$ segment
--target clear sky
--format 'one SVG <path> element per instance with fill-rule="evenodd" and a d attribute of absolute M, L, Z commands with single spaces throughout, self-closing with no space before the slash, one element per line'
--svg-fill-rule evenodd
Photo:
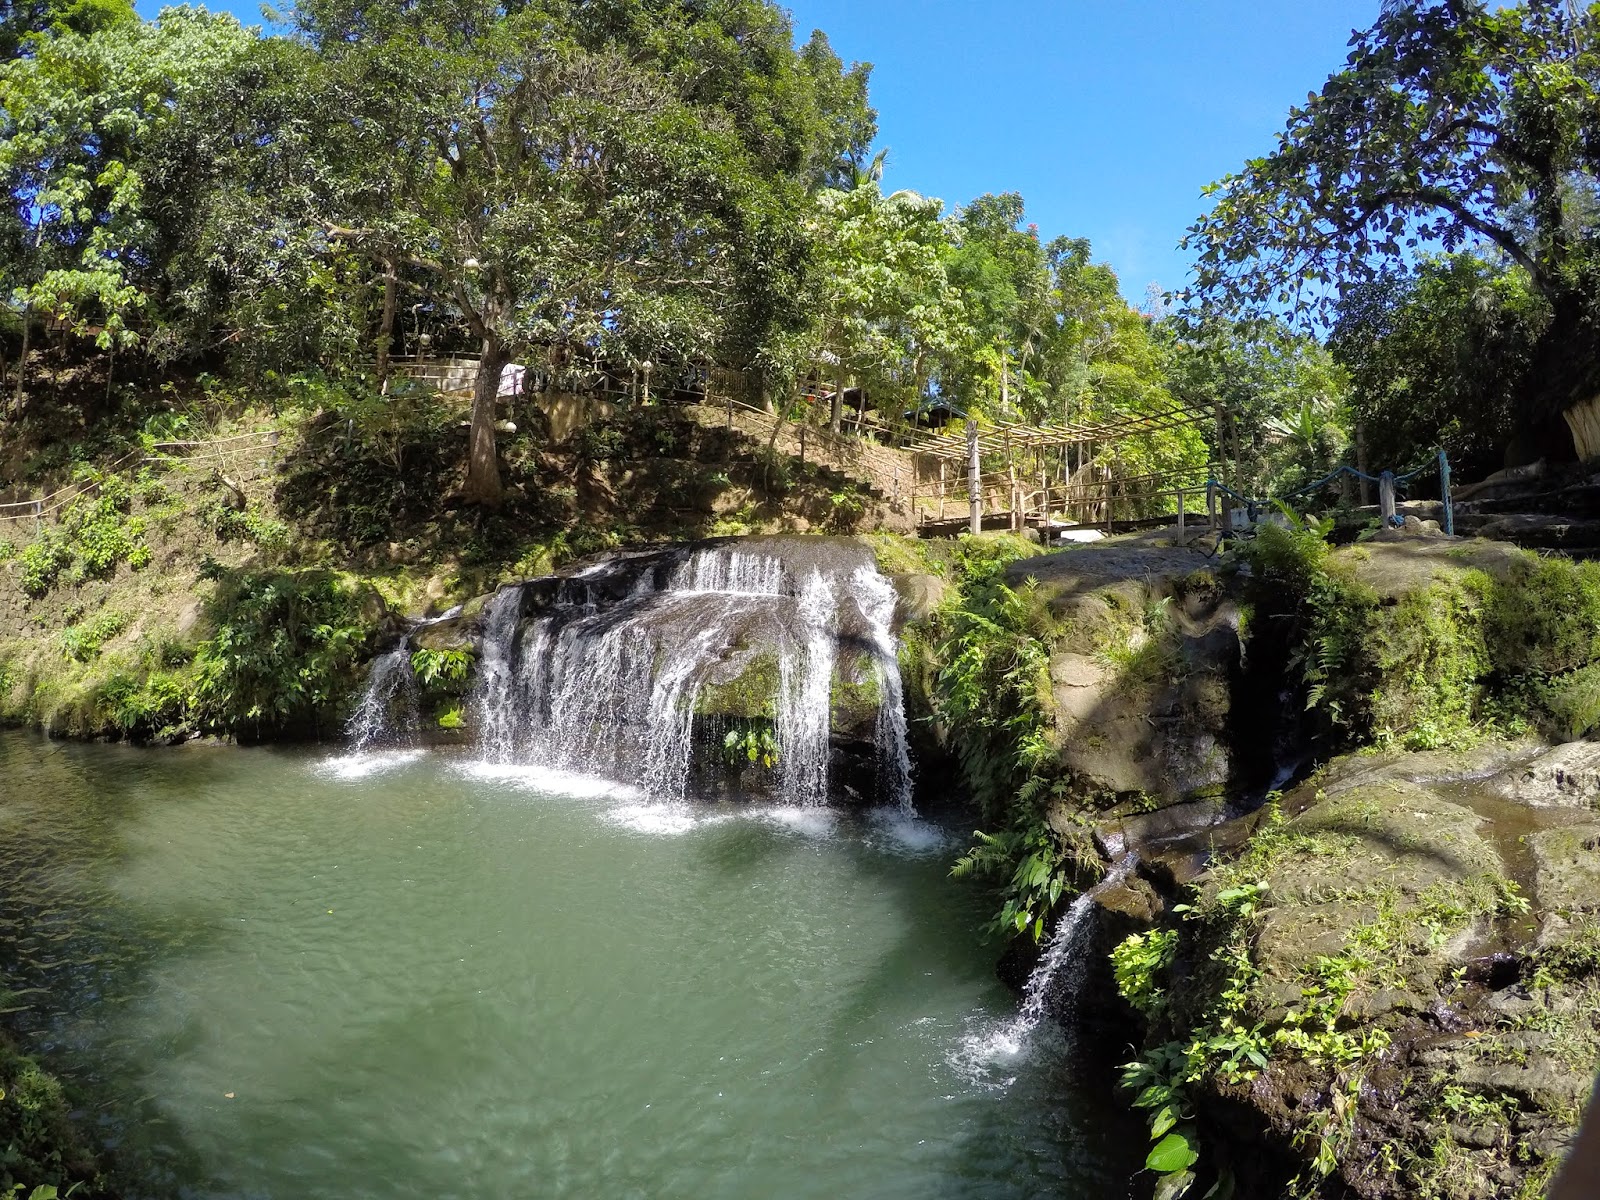
<path fill-rule="evenodd" d="M 1289 109 L 1344 64 L 1351 32 L 1377 19 L 1378 0 L 791 0 L 799 38 L 821 27 L 842 59 L 873 62 L 871 95 L 879 113 L 880 145 L 890 148 L 885 187 L 913 189 L 958 205 L 986 192 L 1021 191 L 1045 239 L 1059 234 L 1092 239 L 1095 257 L 1115 267 L 1128 300 L 1140 304 L 1149 283 L 1172 289 L 1185 285 L 1189 263 L 1176 244 L 1203 207 L 1200 188 L 1272 148 Z"/>
<path fill-rule="evenodd" d="M 1141 304 L 1148 284 L 1179 288 L 1187 280 L 1188 260 L 1175 246 L 1202 207 L 1200 188 L 1270 149 L 1289 109 L 1343 64 L 1351 31 L 1375 20 L 1380 0 L 791 0 L 799 39 L 822 27 L 842 59 L 873 62 L 872 99 L 879 113 L 880 145 L 889 148 L 886 188 L 909 188 L 958 205 L 989 191 L 1021 191 L 1042 236 L 1089 236 L 1097 259 L 1113 264 L 1130 301 Z M 259 0 L 211 0 L 249 23 L 259 22 Z M 153 17 L 161 0 L 138 0 L 139 12 Z"/>

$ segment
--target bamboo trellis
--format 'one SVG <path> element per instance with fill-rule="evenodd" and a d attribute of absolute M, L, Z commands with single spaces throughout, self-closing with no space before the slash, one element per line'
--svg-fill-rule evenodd
<path fill-rule="evenodd" d="M 969 524 L 1000 521 L 1016 531 L 1028 525 L 1111 523 L 1117 506 L 1172 497 L 1181 517 L 1190 496 L 1205 496 L 1204 481 L 1214 473 L 1207 468 L 1119 477 L 1094 461 L 1096 447 L 1217 420 L 1214 408 L 1177 406 L 1155 412 L 1047 428 L 1007 423 L 976 426 L 971 423 L 960 434 L 942 433 L 913 442 L 906 448 L 920 458 L 917 493 L 913 498 L 921 526 L 934 526 L 960 518 L 965 507 Z M 1004 463 L 999 470 L 981 471 L 982 459 Z"/>

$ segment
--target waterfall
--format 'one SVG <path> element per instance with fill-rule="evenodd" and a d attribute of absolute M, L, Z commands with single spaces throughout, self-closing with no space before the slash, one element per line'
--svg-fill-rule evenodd
<path fill-rule="evenodd" d="M 473 706 L 486 756 L 493 761 L 503 762 L 509 760 L 514 748 L 516 708 L 513 704 L 512 650 L 522 607 L 522 597 L 519 589 L 509 588 L 496 593 L 485 609 L 481 652 L 478 668 L 478 685 L 473 694 Z"/>
<path fill-rule="evenodd" d="M 1137 855 L 1128 852 L 1116 861 L 1099 884 L 1076 897 L 1064 915 L 1025 985 L 1021 1007 L 1009 1031 L 1017 1043 L 1036 1026 L 1053 1005 L 1063 1001 L 1068 1011 L 1080 990 L 1092 924 L 1091 915 L 1096 900 L 1103 892 L 1125 880 L 1137 864 Z"/>
<path fill-rule="evenodd" d="M 387 745 L 409 745 L 417 735 L 419 722 L 414 674 L 411 665 L 409 639 L 403 639 L 398 645 L 373 661 L 363 696 L 346 724 L 346 732 L 354 751 L 361 752 Z"/>
<path fill-rule="evenodd" d="M 898 642 L 891 629 L 897 599 L 892 585 L 873 566 L 863 565 L 852 574 L 852 585 L 861 602 L 861 609 L 869 624 L 869 635 L 874 654 L 874 672 L 881 694 L 875 732 L 881 788 L 901 810 L 909 812 L 912 806 L 912 774 L 902 680 L 898 663 Z"/>
<path fill-rule="evenodd" d="M 507 587 L 484 610 L 479 671 L 471 701 L 485 758 L 603 774 L 638 783 L 657 796 L 675 801 L 688 793 L 698 754 L 720 753 L 698 715 L 709 687 L 750 679 L 762 679 L 778 752 L 773 781 L 784 803 L 816 806 L 829 798 L 833 689 L 845 648 L 868 657 L 880 699 L 875 728 L 881 794 L 904 809 L 910 808 L 910 767 L 903 696 L 892 624 L 896 595 L 863 546 L 794 537 L 622 558 L 565 578 Z"/>

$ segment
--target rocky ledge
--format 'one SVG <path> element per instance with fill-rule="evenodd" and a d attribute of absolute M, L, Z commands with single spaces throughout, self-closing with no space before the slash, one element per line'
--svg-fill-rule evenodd
<path fill-rule="evenodd" d="M 1467 753 L 1397 752 L 1344 756 L 1261 812 L 1158 847 L 1130 883 L 1103 896 L 1102 944 L 1117 969 L 1100 990 L 1120 993 L 1120 1014 L 1101 1004 L 1090 1016 L 1126 1023 L 1135 1016 L 1146 1031 L 1129 1093 L 1150 1109 L 1171 1104 L 1170 1123 L 1188 1151 L 1171 1155 L 1170 1186 L 1191 1175 L 1196 1196 L 1209 1175 L 1230 1176 L 1242 1197 L 1277 1197 L 1292 1180 L 1304 1195 L 1470 1199 L 1542 1196 L 1574 1131 L 1600 1056 L 1600 745 L 1492 742 Z"/>

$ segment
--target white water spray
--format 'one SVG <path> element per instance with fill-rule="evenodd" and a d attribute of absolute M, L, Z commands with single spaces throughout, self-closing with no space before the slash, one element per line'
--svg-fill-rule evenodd
<path fill-rule="evenodd" d="M 564 580 L 541 614 L 524 624 L 521 587 L 504 588 L 485 610 L 480 670 L 472 701 L 484 757 L 495 763 L 525 762 L 568 771 L 590 771 L 637 783 L 658 797 L 674 800 L 685 796 L 699 754 L 720 754 L 720 745 L 695 745 L 709 735 L 697 716 L 706 688 L 761 672 L 763 660 L 776 662 L 776 688 L 771 698 L 778 792 L 785 803 L 808 806 L 824 803 L 829 795 L 833 683 L 844 643 L 868 646 L 881 701 L 875 725 L 881 791 L 895 805 L 910 811 L 910 768 L 903 697 L 892 625 L 895 591 L 858 548 L 797 541 L 788 546 L 800 561 L 761 549 L 704 546 L 664 569 L 657 559 L 621 560 Z"/>
<path fill-rule="evenodd" d="M 402 640 L 399 645 L 375 659 L 370 669 L 367 686 L 359 703 L 345 725 L 353 752 L 361 753 L 377 747 L 396 745 L 408 746 L 415 740 L 419 725 L 414 674 L 411 665 L 409 640 Z"/>

